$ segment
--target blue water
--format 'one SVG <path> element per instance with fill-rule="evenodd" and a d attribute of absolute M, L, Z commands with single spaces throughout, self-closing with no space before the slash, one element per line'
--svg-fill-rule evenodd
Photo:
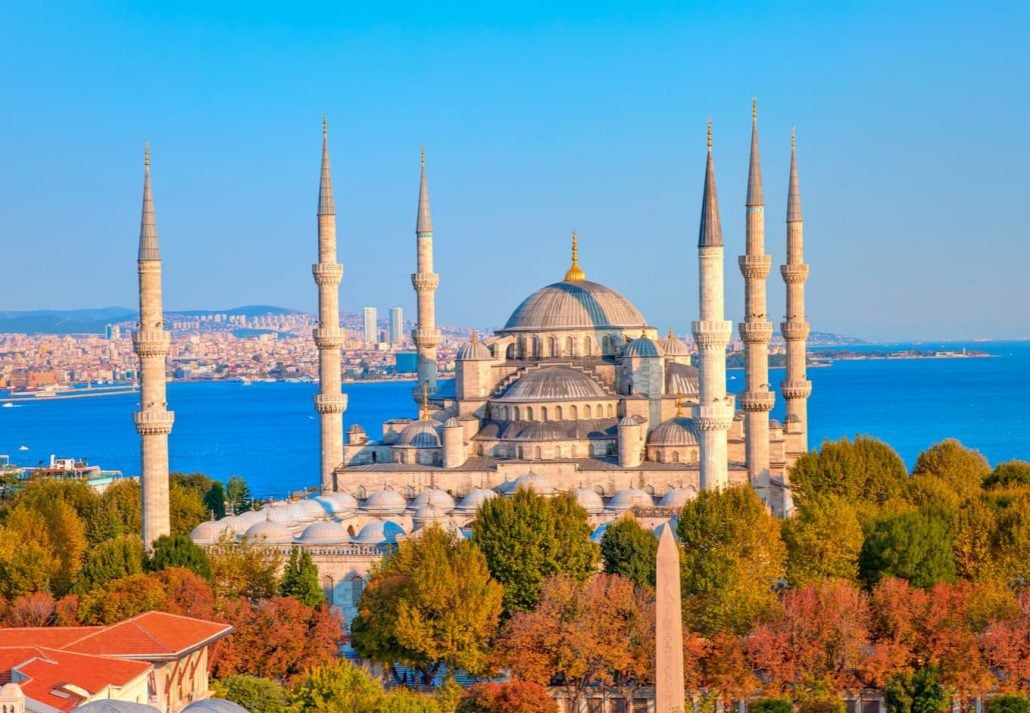
<path fill-rule="evenodd" d="M 886 441 L 911 465 L 920 451 L 945 437 L 954 437 L 979 450 L 993 463 L 1016 458 L 1030 460 L 1030 342 L 1001 342 L 964 345 L 994 354 L 996 358 L 844 361 L 808 371 L 814 389 L 809 404 L 812 447 L 825 440 L 865 433 Z M 311 401 L 317 386 L 298 383 L 169 383 L 169 403 L 177 415 L 170 442 L 172 470 L 201 472 L 222 479 L 236 473 L 246 477 L 255 496 L 272 496 L 318 484 L 319 429 Z M 92 463 L 134 475 L 139 469 L 139 445 L 130 414 L 137 408 L 137 394 L 31 402 L 0 410 L 0 454 L 9 454 L 13 462 L 31 466 L 51 455 L 83 457 Z M 344 424 L 360 423 L 373 438 L 381 434 L 381 422 L 386 418 L 417 415 L 409 383 L 345 384 L 349 402 Z M 738 392 L 743 386 L 743 371 L 730 371 L 729 390 Z M 961 349 L 962 344 L 926 345 L 919 348 Z M 783 377 L 782 370 L 773 370 L 771 382 L 777 385 Z M 772 416 L 782 418 L 781 401 Z"/>

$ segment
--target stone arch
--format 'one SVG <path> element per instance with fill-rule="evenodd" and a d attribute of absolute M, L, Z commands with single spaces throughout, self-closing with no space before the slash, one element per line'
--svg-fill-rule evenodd
<path fill-rule="evenodd" d="M 542 460 L 542 455 L 541 448 L 538 446 L 534 448 L 534 459 L 537 460 Z"/>
<path fill-rule="evenodd" d="M 576 356 L 575 340 L 572 336 L 566 338 L 566 356 Z"/>
<path fill-rule="evenodd" d="M 574 421 L 578 419 L 578 409 L 577 405 L 573 404 L 570 407 L 570 419 Z"/>
<path fill-rule="evenodd" d="M 584 419 L 592 419 L 592 414 L 591 405 L 587 403 L 584 407 Z"/>
<path fill-rule="evenodd" d="M 505 355 L 506 360 L 511 360 L 515 359 L 516 353 L 516 348 L 515 343 L 507 344 Z"/>
<path fill-rule="evenodd" d="M 535 335 L 531 337 L 530 344 L 530 354 L 526 355 L 532 358 L 537 358 L 541 356 L 541 342 L 538 336 Z"/>
<path fill-rule="evenodd" d="M 367 498 L 367 493 L 366 489 L 364 485 L 359 485 L 357 489 L 357 498 L 360 500 Z"/>
<path fill-rule="evenodd" d="M 593 348 L 593 341 L 589 335 L 584 338 L 584 343 L 583 352 L 584 356 L 592 356 Z"/>
<path fill-rule="evenodd" d="M 557 337 L 553 336 L 548 337 L 549 351 L 549 356 L 555 357 L 559 355 L 559 342 Z"/>
<path fill-rule="evenodd" d="M 513 420 L 517 421 L 520 420 L 520 410 L 518 406 L 513 406 L 512 409 L 513 416 Z"/>
<path fill-rule="evenodd" d="M 679 463 L 680 461 L 680 454 L 679 450 L 674 450 L 672 454 L 673 458 L 672 459 L 673 463 Z"/>
<path fill-rule="evenodd" d="M 607 417 L 609 418 L 613 418 L 614 416 L 614 411 L 613 406 L 612 404 L 608 404 L 606 409 Z"/>
<path fill-rule="evenodd" d="M 600 419 L 604 417 L 604 413 L 603 404 L 597 404 L 596 409 L 596 418 Z"/>
<path fill-rule="evenodd" d="M 555 410 L 555 418 L 560 421 L 563 420 L 563 409 L 561 405 L 556 405 Z"/>
<path fill-rule="evenodd" d="M 548 407 L 546 406 L 541 406 L 541 420 L 543 421 L 547 421 L 548 419 Z"/>

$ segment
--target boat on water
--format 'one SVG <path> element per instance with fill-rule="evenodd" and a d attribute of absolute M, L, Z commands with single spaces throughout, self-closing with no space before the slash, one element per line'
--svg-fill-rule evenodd
<path fill-rule="evenodd" d="M 7 401 L 9 402 L 4 402 L 2 406 L 4 408 L 13 408 L 14 406 L 13 402 Z"/>
<path fill-rule="evenodd" d="M 246 377 L 242 377 L 240 380 L 241 385 L 246 386 L 250 386 L 252 383 L 251 379 L 250 379 Z"/>
<path fill-rule="evenodd" d="M 21 445 L 19 448 L 19 451 L 28 451 L 29 449 L 29 447 L 25 445 Z"/>

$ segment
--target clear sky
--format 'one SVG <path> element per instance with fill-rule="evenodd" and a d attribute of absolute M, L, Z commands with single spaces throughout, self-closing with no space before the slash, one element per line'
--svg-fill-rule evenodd
<path fill-rule="evenodd" d="M 808 309 L 813 328 L 871 338 L 1030 337 L 1030 237 L 1027 230 L 1030 3 L 862 2 L 383 2 L 8 2 L 0 11 L 0 310 L 134 305 L 143 139 L 151 141 L 155 198 L 164 261 L 166 308 L 219 308 L 262 303 L 314 310 L 315 219 L 322 112 L 328 111 L 339 229 L 343 309 L 400 305 L 413 317 L 414 228 L 420 143 L 426 147 L 434 219 L 439 323 L 498 327 L 522 298 L 565 273 L 570 229 L 579 230 L 584 272 L 630 297 L 654 326 L 686 333 L 697 312 L 696 247 L 708 117 L 714 120 L 716 169 L 727 254 L 727 316 L 742 318 L 743 286 L 735 258 L 741 253 L 751 96 L 758 95 L 769 253 L 782 263 L 790 126 L 797 126 L 809 278 Z M 770 315 L 780 320 L 784 287 L 774 269 L 770 279 Z"/>

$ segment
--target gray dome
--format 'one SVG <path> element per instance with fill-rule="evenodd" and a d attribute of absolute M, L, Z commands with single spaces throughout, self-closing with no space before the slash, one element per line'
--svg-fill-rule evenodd
<path fill-rule="evenodd" d="M 260 510 L 254 510 L 245 512 L 238 515 L 234 516 L 234 520 L 230 525 L 234 532 L 242 535 L 252 525 L 267 519 L 268 508 L 263 508 Z"/>
<path fill-rule="evenodd" d="M 529 473 L 519 477 L 515 480 L 510 492 L 514 493 L 516 490 L 524 489 L 531 490 L 540 495 L 550 495 L 554 494 L 555 490 L 547 477 L 541 474 L 533 473 Z"/>
<path fill-rule="evenodd" d="M 635 339 L 628 344 L 623 354 L 626 357 L 649 357 L 656 358 L 662 356 L 662 352 L 658 344 L 645 336 Z"/>
<path fill-rule="evenodd" d="M 378 520 L 367 523 L 358 534 L 353 539 L 353 543 L 364 544 L 392 544 L 396 543 L 398 537 L 404 537 L 406 533 L 402 527 L 396 523 L 388 520 Z"/>
<path fill-rule="evenodd" d="M 71 713 L 160 713 L 160 709 L 146 704 L 109 699 L 104 699 L 86 703 L 74 709 Z"/>
<path fill-rule="evenodd" d="M 660 423 L 647 438 L 647 444 L 657 446 L 699 446 L 699 432 L 695 423 L 692 419 L 684 418 L 673 418 Z"/>
<path fill-rule="evenodd" d="M 654 501 L 651 495 L 642 490 L 634 488 L 627 488 L 616 492 L 609 502 L 607 506 L 609 510 L 620 511 L 624 511 L 636 508 L 650 508 L 654 506 Z"/>
<path fill-rule="evenodd" d="M 266 519 L 275 522 L 286 524 L 293 524 L 300 520 L 310 519 L 307 514 L 303 509 L 297 508 L 294 504 L 278 503 L 267 508 L 266 513 Z"/>
<path fill-rule="evenodd" d="M 362 508 L 364 510 L 370 512 L 386 514 L 399 514 L 403 513 L 407 506 L 407 502 L 401 494 L 392 490 L 382 490 L 371 494 L 366 500 Z"/>
<path fill-rule="evenodd" d="M 456 360 L 464 361 L 469 360 L 492 360 L 493 358 L 490 349 L 476 339 L 460 347 L 456 353 Z"/>
<path fill-rule="evenodd" d="M 335 514 L 354 511 L 358 508 L 358 502 L 353 496 L 345 492 L 329 492 L 314 499 L 328 507 L 331 514 Z"/>
<path fill-rule="evenodd" d="M 227 700 L 210 698 L 192 702 L 180 711 L 180 713 L 249 713 L 247 710 L 238 704 Z"/>
<path fill-rule="evenodd" d="M 685 343 L 673 334 L 671 328 L 665 339 L 660 342 L 666 356 L 689 356 L 689 351 Z"/>
<path fill-rule="evenodd" d="M 347 542 L 350 536 L 340 523 L 330 520 L 317 522 L 310 525 L 303 531 L 297 541 L 303 544 L 316 545 L 341 544 Z"/>
<path fill-rule="evenodd" d="M 292 532 L 282 523 L 269 520 L 265 520 L 256 523 L 248 528 L 245 535 L 246 539 L 266 544 L 290 544 L 294 540 Z"/>
<path fill-rule="evenodd" d="M 592 330 L 639 328 L 646 326 L 644 318 L 634 305 L 615 291 L 601 284 L 583 280 L 554 283 L 534 292 L 516 308 L 503 328 L 497 333 L 559 330 L 563 329 Z"/>
<path fill-rule="evenodd" d="M 444 422 L 443 427 L 448 428 L 462 427 L 461 422 L 457 418 L 451 417 Z"/>
<path fill-rule="evenodd" d="M 468 493 L 461 501 L 457 508 L 460 512 L 475 512 L 488 500 L 498 497 L 498 492 L 481 488 L 475 488 Z"/>
<path fill-rule="evenodd" d="M 190 534 L 190 538 L 197 544 L 213 544 L 219 541 L 224 533 L 227 531 L 235 536 L 236 530 L 232 527 L 236 519 L 233 515 L 217 521 L 211 520 L 202 522 L 193 529 Z"/>
<path fill-rule="evenodd" d="M 679 395 L 686 397 L 697 397 L 699 393 L 699 373 L 697 368 L 687 365 L 670 362 L 665 365 L 666 394 Z"/>
<path fill-rule="evenodd" d="M 553 366 L 533 370 L 514 382 L 500 398 L 501 401 L 531 402 L 609 398 L 609 394 L 593 379 L 584 372 L 565 366 Z"/>
<path fill-rule="evenodd" d="M 666 493 L 662 498 L 659 506 L 680 509 L 685 506 L 687 502 L 691 501 L 697 497 L 697 492 L 692 488 L 673 488 Z"/>
<path fill-rule="evenodd" d="M 627 415 L 618 421 L 618 426 L 638 426 L 645 423 L 645 419 L 638 415 Z"/>
<path fill-rule="evenodd" d="M 452 496 L 442 489 L 432 488 L 421 492 L 412 501 L 411 506 L 416 509 L 424 505 L 430 504 L 446 512 L 452 511 L 455 507 L 455 502 Z"/>
<path fill-rule="evenodd" d="M 423 527 L 429 524 L 442 521 L 447 519 L 447 511 L 431 502 L 428 502 L 419 506 L 415 511 L 413 515 L 413 522 L 416 527 Z"/>
<path fill-rule="evenodd" d="M 579 488 L 574 491 L 575 501 L 589 514 L 598 514 L 604 511 L 604 505 L 601 496 L 595 491 L 589 488 Z"/>
<path fill-rule="evenodd" d="M 420 448 L 440 447 L 440 439 L 436 429 L 436 422 L 429 419 L 415 421 L 409 424 L 404 428 L 399 437 L 398 444 Z"/>
<path fill-rule="evenodd" d="M 302 511 L 308 519 L 317 519 L 325 517 L 327 513 L 324 506 L 320 502 L 313 498 L 304 498 L 293 504 L 298 512 Z"/>

